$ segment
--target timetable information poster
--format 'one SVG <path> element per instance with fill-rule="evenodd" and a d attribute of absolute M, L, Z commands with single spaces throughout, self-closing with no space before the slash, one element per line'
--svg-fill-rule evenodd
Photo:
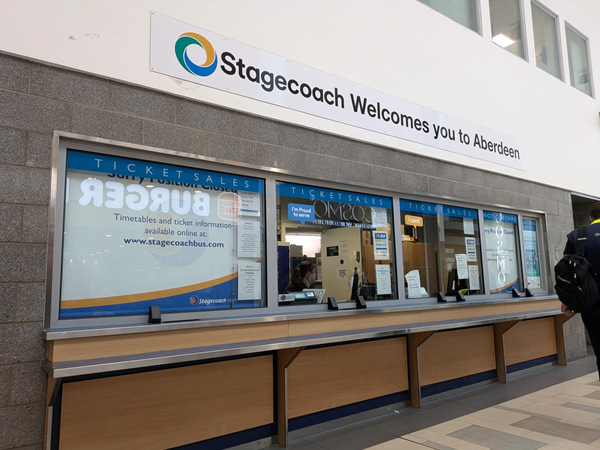
<path fill-rule="evenodd" d="M 162 312 L 186 312 L 203 310 L 258 307 L 263 305 L 262 288 L 264 272 L 262 263 L 264 222 L 263 205 L 264 182 L 259 179 L 105 155 L 69 150 L 67 157 L 61 291 L 61 318 L 110 316 L 147 313 L 151 305 L 160 306 Z M 238 283 L 239 271 L 243 271 L 242 282 Z"/>

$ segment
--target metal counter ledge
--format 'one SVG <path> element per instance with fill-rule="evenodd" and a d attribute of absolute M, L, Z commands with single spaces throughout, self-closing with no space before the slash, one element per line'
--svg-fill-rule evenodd
<path fill-rule="evenodd" d="M 554 308 L 527 312 L 485 316 L 475 318 L 410 324 L 337 332 L 227 344 L 129 355 L 123 356 L 53 363 L 49 361 L 45 361 L 44 368 L 49 375 L 56 379 L 152 367 L 263 352 L 300 347 L 306 347 L 410 334 L 419 332 L 457 329 L 492 324 L 496 323 L 554 316 L 561 314 L 560 309 Z M 302 318 L 327 317 L 332 315 L 321 313 L 316 315 L 302 313 Z M 441 307 L 459 307 L 463 305 L 446 304 Z M 283 320 L 290 320 L 290 316 L 282 316 Z M 379 310 L 372 309 L 365 311 L 373 313 Z M 356 314 L 360 312 L 354 310 L 347 312 Z M 225 325 L 221 321 L 217 325 Z M 425 309 L 422 307 L 410 309 Z M 398 312 L 400 307 L 393 310 Z M 556 297 L 539 298 L 547 299 Z"/>

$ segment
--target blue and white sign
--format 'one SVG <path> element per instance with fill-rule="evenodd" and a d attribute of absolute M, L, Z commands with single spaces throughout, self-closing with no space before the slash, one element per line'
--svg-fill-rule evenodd
<path fill-rule="evenodd" d="M 439 214 L 449 217 L 456 217 L 477 219 L 477 210 L 473 209 L 444 205 L 413 201 L 411 200 L 400 200 L 400 208 L 402 212 L 409 212 L 420 213 L 425 215 L 436 216 Z"/>
<path fill-rule="evenodd" d="M 163 312 L 176 312 L 255 307 L 262 305 L 264 209 L 263 202 L 264 182 L 259 179 L 119 157 L 69 150 L 67 158 L 60 318 L 68 318 L 147 314 L 150 306 L 160 306 Z"/>

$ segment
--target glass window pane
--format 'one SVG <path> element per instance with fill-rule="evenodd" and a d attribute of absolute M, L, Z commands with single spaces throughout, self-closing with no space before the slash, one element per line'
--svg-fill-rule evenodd
<path fill-rule="evenodd" d="M 280 306 L 311 304 L 327 301 L 327 297 L 335 297 L 338 302 L 355 300 L 357 295 L 363 295 L 367 301 L 398 298 L 396 289 L 394 255 L 392 202 L 390 198 L 351 192 L 280 182 L 277 187 L 278 247 L 278 290 Z"/>
<path fill-rule="evenodd" d="M 265 307 L 264 284 L 264 181 L 259 179 L 119 157 L 69 150 L 67 156 L 67 169 L 64 226 L 60 318 L 72 318 L 148 314 L 150 304 L 160 306 L 162 312 L 191 312 L 220 309 Z"/>
<path fill-rule="evenodd" d="M 566 27 L 566 35 L 571 85 L 576 88 L 589 95 L 591 95 L 591 85 L 587 47 L 587 43 L 585 39 L 568 27 Z"/>
<path fill-rule="evenodd" d="M 543 70 L 553 75 L 558 78 L 561 78 L 560 69 L 559 53 L 556 26 L 556 18 L 547 12 L 535 3 L 532 2 L 532 13 L 536 62 L 537 66 Z"/>
<path fill-rule="evenodd" d="M 486 242 L 486 256 L 490 287 L 491 294 L 502 293 L 510 293 L 513 288 L 522 291 L 522 281 L 520 261 L 518 233 L 518 219 L 517 215 L 497 212 L 484 211 L 484 231 Z"/>
<path fill-rule="evenodd" d="M 477 15 L 477 7 L 476 0 L 418 0 L 421 2 L 428 5 L 439 12 L 470 29 L 471 29 L 479 33 Z"/>
<path fill-rule="evenodd" d="M 505 49 L 518 56 L 524 59 L 524 50 L 521 17 L 520 0 L 489 0 L 492 31 L 492 41 Z"/>
<path fill-rule="evenodd" d="M 523 219 L 523 235 L 527 274 L 527 287 L 531 289 L 541 289 L 542 287 L 541 277 L 539 243 L 538 230 L 539 228 L 537 219 Z"/>
<path fill-rule="evenodd" d="M 477 210 L 444 205 L 439 205 L 408 200 L 400 200 L 402 226 L 402 245 L 406 298 L 436 297 L 439 292 L 454 296 L 459 289 L 465 295 L 483 294 L 480 237 Z"/>

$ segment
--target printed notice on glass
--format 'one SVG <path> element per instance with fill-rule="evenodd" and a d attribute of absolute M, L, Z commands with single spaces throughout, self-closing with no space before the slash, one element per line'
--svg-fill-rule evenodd
<path fill-rule="evenodd" d="M 260 222 L 249 220 L 242 220 L 238 223 L 237 232 L 237 257 L 243 257 L 260 258 Z"/>
<path fill-rule="evenodd" d="M 377 295 L 386 295 L 392 293 L 391 284 L 390 265 L 379 264 L 375 266 L 376 272 L 376 281 Z"/>
<path fill-rule="evenodd" d="M 389 260 L 390 258 L 389 246 L 388 235 L 388 231 L 373 231 L 373 238 L 374 260 Z"/>
<path fill-rule="evenodd" d="M 338 282 L 345 282 L 347 279 L 347 270 L 343 265 L 339 265 L 338 264 L 337 269 Z"/>
<path fill-rule="evenodd" d="M 407 282 L 408 290 L 408 298 L 421 298 L 421 290 L 420 275 L 419 271 L 415 269 L 406 274 L 405 278 Z"/>
<path fill-rule="evenodd" d="M 463 224 L 464 234 L 467 235 L 473 235 L 474 233 L 474 222 L 472 218 L 463 218 Z"/>
<path fill-rule="evenodd" d="M 480 285 L 479 274 L 478 266 L 474 265 L 469 265 L 468 268 L 469 289 L 472 290 L 478 290 L 480 289 Z"/>
<path fill-rule="evenodd" d="M 475 238 L 466 237 L 465 240 L 466 251 L 467 259 L 468 262 L 477 262 L 477 260 L 476 243 Z"/>
<path fill-rule="evenodd" d="M 350 257 L 350 244 L 348 240 L 340 240 L 339 251 L 339 256 L 342 257 Z"/>
<path fill-rule="evenodd" d="M 255 300 L 261 298 L 261 263 L 254 263 L 238 262 L 238 300 Z"/>
<path fill-rule="evenodd" d="M 372 216 L 372 223 L 374 227 L 379 228 L 387 228 L 388 224 L 387 219 L 387 210 L 383 208 L 375 208 L 371 208 Z"/>
<path fill-rule="evenodd" d="M 237 194 L 240 200 L 240 209 L 241 215 L 246 216 L 250 216 L 259 217 L 261 208 L 261 194 L 252 192 L 240 191 Z"/>
<path fill-rule="evenodd" d="M 455 255 L 457 266 L 457 273 L 458 279 L 468 279 L 467 259 L 467 255 L 465 254 L 457 254 Z"/>

